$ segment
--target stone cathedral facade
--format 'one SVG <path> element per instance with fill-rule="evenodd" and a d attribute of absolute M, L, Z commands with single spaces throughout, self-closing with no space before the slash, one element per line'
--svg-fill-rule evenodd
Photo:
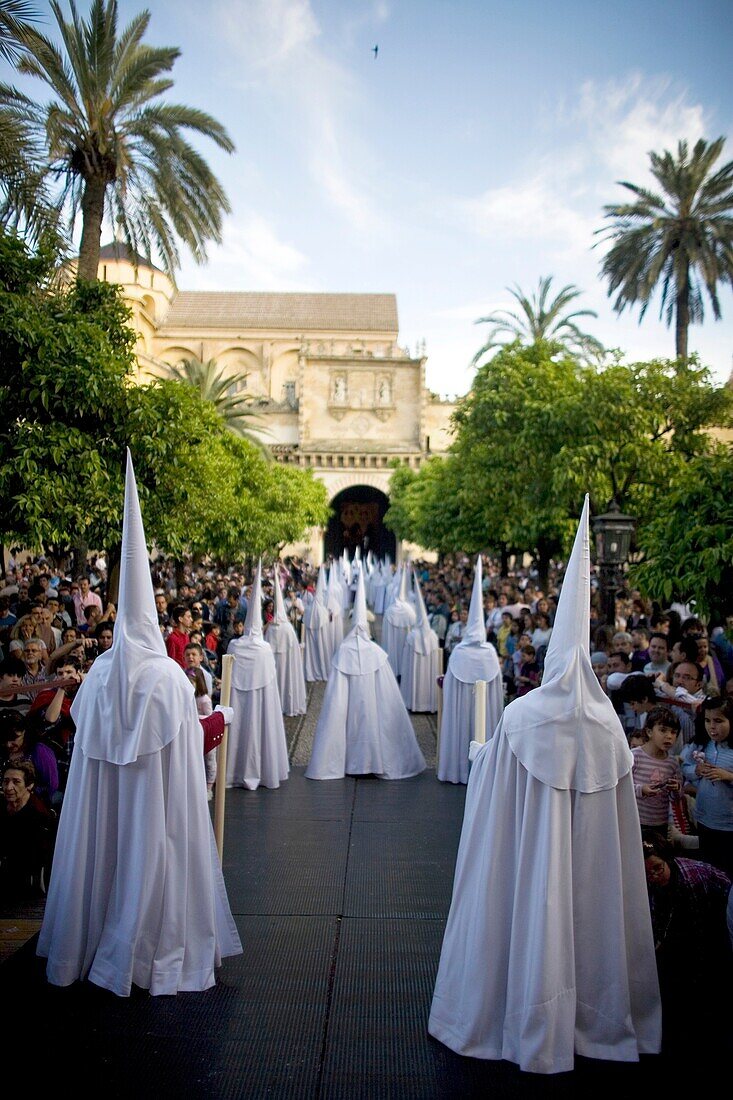
<path fill-rule="evenodd" d="M 138 339 L 136 350 L 141 374 L 163 374 L 165 367 L 193 357 L 204 361 L 212 359 L 233 374 L 246 373 L 245 385 L 266 433 L 262 436 L 277 461 L 311 468 L 326 486 L 334 513 L 327 530 L 312 530 L 310 542 L 291 549 L 320 562 L 326 554 L 361 548 L 396 555 L 394 538 L 381 523 L 388 504 L 389 480 L 394 459 L 418 469 L 428 456 L 445 452 L 450 441 L 450 417 L 455 405 L 429 392 L 425 384 L 425 356 L 414 356 L 399 343 L 397 304 L 394 294 L 223 292 L 177 290 L 165 274 L 138 256 L 136 265 L 125 257 L 124 246 L 113 244 L 101 248 L 99 278 L 120 284 L 132 312 Z"/>

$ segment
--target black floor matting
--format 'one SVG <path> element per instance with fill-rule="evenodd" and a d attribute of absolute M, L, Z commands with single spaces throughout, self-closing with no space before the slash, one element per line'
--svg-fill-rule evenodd
<path fill-rule="evenodd" d="M 224 873 L 244 948 L 243 957 L 225 960 L 215 990 L 156 999 L 137 989 L 125 1000 L 83 982 L 62 991 L 45 984 L 43 966 L 30 945 L 0 968 L 0 995 L 13 1010 L 12 1062 L 39 1086 L 83 1090 L 86 1085 L 110 1098 L 275 1098 L 427 1100 L 434 1097 L 586 1097 L 589 1087 L 637 1088 L 671 1083 L 670 1059 L 647 1059 L 639 1066 L 579 1062 L 575 1074 L 552 1078 L 522 1074 L 512 1065 L 459 1058 L 427 1035 L 426 1026 L 450 894 L 466 789 L 437 783 L 433 771 L 409 781 L 389 782 L 369 778 L 313 783 L 298 768 L 278 791 L 228 792 Z"/>
<path fill-rule="evenodd" d="M 353 821 L 344 913 L 349 916 L 381 917 L 400 916 L 419 918 L 446 918 L 449 909 L 457 845 L 455 830 L 448 830 L 445 823 L 426 820 L 419 828 L 412 822 Z"/>

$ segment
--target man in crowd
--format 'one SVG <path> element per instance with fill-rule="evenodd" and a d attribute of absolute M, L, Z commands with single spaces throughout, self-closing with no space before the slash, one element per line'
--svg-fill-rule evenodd
<path fill-rule="evenodd" d="M 90 606 L 94 606 L 98 607 L 100 614 L 100 618 L 103 611 L 102 602 L 99 596 L 91 590 L 89 579 L 85 576 L 81 576 L 77 578 L 76 586 L 72 586 L 71 593 L 76 613 L 76 625 L 83 627 L 87 621 L 85 614 L 85 609 Z"/>
<path fill-rule="evenodd" d="M 656 632 L 651 634 L 648 647 L 649 661 L 643 667 L 644 674 L 648 676 L 666 676 L 670 666 L 668 651 L 668 639 L 665 633 Z"/>

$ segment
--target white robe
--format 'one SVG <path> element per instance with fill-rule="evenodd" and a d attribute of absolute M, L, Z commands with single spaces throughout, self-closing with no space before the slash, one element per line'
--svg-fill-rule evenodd
<path fill-rule="evenodd" d="M 304 673 L 306 681 L 324 681 L 328 679 L 331 663 L 333 635 L 331 629 L 329 613 L 325 606 L 315 600 L 306 611 L 304 618 L 304 638 L 305 642 L 304 657 Z"/>
<path fill-rule="evenodd" d="M 450 910 L 429 1023 L 429 1033 L 455 1051 L 466 1056 L 516 1062 L 525 1071 L 552 1073 L 573 1070 L 574 1053 L 598 1059 L 636 1061 L 640 1053 L 658 1052 L 661 1032 L 658 986 L 636 804 L 630 772 L 620 778 L 615 786 L 587 793 L 550 786 L 532 776 L 514 755 L 502 723 L 491 741 L 481 748 L 472 766 Z"/>
<path fill-rule="evenodd" d="M 386 582 L 384 577 L 379 573 L 372 580 L 370 586 L 370 604 L 375 614 L 379 615 L 383 614 L 384 608 L 386 588 Z"/>
<path fill-rule="evenodd" d="M 306 691 L 304 675 L 302 650 L 294 629 L 291 623 L 274 620 L 269 625 L 265 634 L 265 639 L 274 653 L 278 690 L 283 714 L 290 716 L 306 714 Z"/>
<path fill-rule="evenodd" d="M 87 756 L 78 744 L 73 755 L 60 822 L 38 954 L 47 957 L 48 981 L 62 986 L 84 977 L 118 995 L 130 995 L 132 982 L 156 995 L 206 989 L 215 984 L 214 970 L 222 957 L 242 952 L 227 900 L 208 809 L 202 747 L 202 732 L 190 686 L 182 685 L 190 696 L 183 728 L 161 749 L 121 765 Z"/>
<path fill-rule="evenodd" d="M 408 634 L 402 656 L 400 692 L 408 710 L 415 712 L 435 712 L 437 708 L 437 679 L 442 671 L 442 655 L 437 637 L 431 629 L 418 625 Z"/>
<path fill-rule="evenodd" d="M 345 640 L 334 659 L 314 737 L 312 755 L 305 775 L 311 779 L 337 779 L 349 774 L 372 774 L 385 779 L 401 779 L 420 774 L 426 766 L 396 681 L 383 651 L 373 642 L 364 638 L 354 639 L 353 631 Z"/>
<path fill-rule="evenodd" d="M 274 655 L 266 641 L 258 635 L 233 640 L 227 649 L 235 658 L 232 675 L 232 691 L 231 704 L 234 714 L 229 731 L 226 784 L 253 790 L 260 786 L 275 788 L 288 778 L 289 768 L 286 737 L 278 688 Z"/>
<path fill-rule="evenodd" d="M 489 642 L 478 646 L 457 646 L 451 658 L 443 681 L 443 705 L 441 721 L 437 777 L 440 781 L 467 784 L 469 771 L 469 748 L 471 740 L 478 740 L 475 729 L 475 682 L 482 679 L 487 682 L 485 742 L 491 739 L 501 717 L 504 701 L 503 682 L 496 652 Z"/>
<path fill-rule="evenodd" d="M 409 633 L 416 623 L 416 615 L 415 610 L 406 600 L 396 599 L 385 612 L 382 627 L 381 644 L 387 653 L 390 665 L 396 677 L 401 676 L 404 647 Z"/>

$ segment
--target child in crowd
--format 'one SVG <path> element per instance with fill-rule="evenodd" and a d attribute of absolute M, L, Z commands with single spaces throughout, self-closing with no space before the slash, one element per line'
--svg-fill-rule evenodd
<path fill-rule="evenodd" d="M 669 754 L 676 741 L 679 730 L 679 720 L 669 707 L 659 706 L 649 711 L 645 727 L 647 739 L 643 746 L 632 749 L 633 761 L 632 773 L 642 832 L 645 839 L 652 840 L 656 837 L 666 840 L 670 813 L 670 799 L 682 789 L 682 775 L 679 765 Z"/>
<path fill-rule="evenodd" d="M 708 697 L 702 704 L 696 722 L 695 738 L 683 751 L 682 760 L 684 777 L 696 787 L 695 807 L 700 845 L 700 857 L 733 877 L 733 743 L 730 738 L 733 721 L 733 700 L 729 697 Z"/>
<path fill-rule="evenodd" d="M 517 678 L 517 696 L 523 696 L 533 689 L 539 686 L 540 678 L 540 671 L 536 656 L 535 646 L 529 643 L 521 647 L 522 660 Z"/>
<path fill-rule="evenodd" d="M 186 673 L 194 687 L 197 710 L 200 717 L 207 717 L 213 712 L 213 706 L 211 698 L 208 693 L 205 679 L 201 668 L 186 668 Z M 216 747 L 204 755 L 207 787 L 207 796 L 210 801 L 213 797 L 213 788 L 216 778 L 217 767 L 216 762 Z"/>

